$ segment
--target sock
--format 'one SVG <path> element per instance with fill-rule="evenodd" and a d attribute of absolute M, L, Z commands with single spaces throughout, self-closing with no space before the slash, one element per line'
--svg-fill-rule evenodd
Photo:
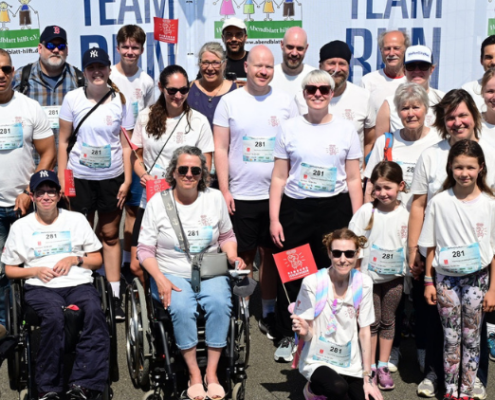
<path fill-rule="evenodd" d="M 495 324 L 486 323 L 487 327 L 487 335 L 489 336 L 491 334 L 495 334 Z"/>
<path fill-rule="evenodd" d="M 116 282 L 109 282 L 112 288 L 113 296 L 119 298 L 120 298 L 120 280 Z"/>
<path fill-rule="evenodd" d="M 270 299 L 266 300 L 262 299 L 262 317 L 265 318 L 266 318 L 269 313 L 274 313 L 275 309 L 275 304 L 276 300 L 274 299 Z"/>
<path fill-rule="evenodd" d="M 371 364 L 371 368 L 374 369 L 376 369 L 376 364 Z"/>
<path fill-rule="evenodd" d="M 131 253 L 128 251 L 123 250 L 122 264 L 126 263 L 130 263 L 131 259 Z"/>
<path fill-rule="evenodd" d="M 245 310 L 246 316 L 249 320 L 250 315 L 249 310 L 249 305 L 250 301 L 249 298 L 244 298 Z"/>
<path fill-rule="evenodd" d="M 384 362 L 380 361 L 378 363 L 378 368 L 388 367 L 388 362 Z"/>

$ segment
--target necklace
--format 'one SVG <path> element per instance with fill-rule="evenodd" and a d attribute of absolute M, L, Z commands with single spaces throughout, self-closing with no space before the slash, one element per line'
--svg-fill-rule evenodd
<path fill-rule="evenodd" d="M 205 93 L 208 97 L 208 102 L 212 102 L 213 97 L 216 97 L 221 88 L 223 87 L 224 81 L 222 81 L 222 82 L 217 89 L 213 95 L 211 96 L 206 93 Z M 204 92 L 206 92 L 206 90 L 203 85 L 201 85 L 203 89 Z"/>

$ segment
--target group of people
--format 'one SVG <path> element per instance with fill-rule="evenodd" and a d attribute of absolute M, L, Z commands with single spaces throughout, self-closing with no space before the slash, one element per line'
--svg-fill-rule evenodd
<path fill-rule="evenodd" d="M 433 397 L 439 392 L 447 399 L 486 399 L 488 358 L 495 358 L 495 285 L 489 276 L 495 272 L 495 160 L 495 61 L 495 35 L 483 41 L 480 60 L 486 72 L 482 78 L 445 93 L 430 87 L 429 79 L 436 66 L 430 48 L 420 45 L 411 46 L 406 32 L 385 31 L 378 41 L 385 67 L 363 77 L 361 88 L 347 80 L 352 52 L 346 42 L 332 41 L 321 47 L 319 69 L 303 63 L 309 42 L 303 28 L 289 28 L 281 43 L 283 62 L 275 66 L 272 51 L 261 44 L 246 51 L 247 29 L 243 21 L 229 17 L 222 27 L 223 44 L 208 41 L 198 52 L 199 74 L 192 82 L 181 65 L 169 65 L 160 73 L 158 85 L 138 66 L 147 36 L 139 26 L 125 25 L 117 34 L 118 63 L 113 66 L 107 53 L 99 47 L 84 52 L 81 71 L 67 63 L 68 37 L 61 26 L 48 26 L 40 36 L 39 61 L 15 70 L 10 53 L 0 48 L 0 172 L 0 244 L 3 248 L 0 296 L 13 279 L 26 279 L 25 301 L 41 316 L 41 342 L 35 380 L 41 400 L 58 399 L 63 395 L 63 308 L 75 303 L 86 312 L 70 381 L 69 399 L 100 399 L 107 381 L 108 337 L 96 290 L 92 287 L 91 270 L 103 270 L 114 294 L 116 320 L 126 319 L 121 304 L 121 275 L 138 277 L 171 315 L 176 341 L 189 371 L 188 398 L 222 400 L 226 395 L 216 372 L 226 340 L 232 304 L 230 283 L 225 273 L 201 278 L 200 267 L 205 254 L 233 268 L 253 270 L 257 253 L 262 310 L 258 324 L 261 331 L 278 344 L 273 359 L 295 365 L 308 381 L 303 391 L 306 400 L 342 398 L 381 400 L 381 390 L 392 390 L 400 356 L 401 329 L 406 301 L 413 300 L 418 365 L 425 377 L 416 390 L 419 396 Z M 299 281 L 281 284 L 272 254 L 309 243 L 319 272 Z M 208 360 L 204 378 L 196 360 L 196 303 L 205 311 Z M 125 207 L 124 251 L 120 246 L 119 227 Z M 5 325 L 5 311 L 0 301 L 0 324 Z"/>

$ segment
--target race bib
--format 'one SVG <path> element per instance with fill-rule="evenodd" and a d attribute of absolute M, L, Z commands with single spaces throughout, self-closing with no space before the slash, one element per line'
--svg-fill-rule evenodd
<path fill-rule="evenodd" d="M 23 128 L 21 123 L 17 123 L 12 125 L 0 125 L 0 150 L 11 150 L 23 147 Z"/>
<path fill-rule="evenodd" d="M 398 161 L 394 161 L 401 167 L 403 174 L 403 178 L 406 185 L 405 185 L 407 190 L 409 190 L 411 186 L 415 169 L 416 163 Z"/>
<path fill-rule="evenodd" d="M 61 107 L 62 106 L 45 106 L 43 107 L 42 107 L 46 114 L 50 123 L 52 129 L 59 129 L 59 114 Z"/>
<path fill-rule="evenodd" d="M 404 254 L 403 247 L 395 250 L 387 250 L 379 247 L 373 244 L 371 247 L 368 269 L 375 272 L 379 274 L 390 275 L 399 275 L 403 273 L 404 261 Z"/>
<path fill-rule="evenodd" d="M 334 192 L 336 183 L 337 171 L 337 167 L 327 168 L 310 165 L 305 163 L 301 163 L 299 180 L 298 185 L 300 188 L 311 191 L 315 191 Z"/>
<path fill-rule="evenodd" d="M 350 340 L 346 345 L 339 345 L 331 342 L 326 339 L 322 336 L 320 336 L 316 343 L 312 347 L 311 354 L 309 354 L 309 358 L 316 361 L 320 361 L 336 366 L 343 368 L 349 368 L 351 361 L 351 344 Z"/>
<path fill-rule="evenodd" d="M 132 108 L 133 116 L 134 116 L 134 120 L 136 120 L 138 116 L 139 112 L 139 103 L 140 102 L 136 101 L 131 104 Z"/>
<path fill-rule="evenodd" d="M 189 249 L 190 253 L 199 253 L 209 247 L 211 243 L 213 234 L 213 228 L 210 226 L 203 226 L 196 229 L 189 229 L 185 230 L 185 234 L 186 234 L 189 245 Z M 176 248 L 176 250 L 181 251 L 180 249 Z"/>
<path fill-rule="evenodd" d="M 37 257 L 53 255 L 63 253 L 71 253 L 72 249 L 71 238 L 71 231 L 53 231 L 51 232 L 33 232 L 33 247 L 35 256 Z"/>
<path fill-rule="evenodd" d="M 158 164 L 156 163 L 153 168 L 149 173 L 149 175 L 153 177 L 153 179 L 165 179 L 166 175 L 166 170 Z"/>
<path fill-rule="evenodd" d="M 478 242 L 465 246 L 445 247 L 440 250 L 439 257 L 439 269 L 452 273 L 461 274 L 469 274 L 478 271 L 482 269 L 480 251 Z"/>
<path fill-rule="evenodd" d="M 111 145 L 99 146 L 93 146 L 83 143 L 81 148 L 80 163 L 86 167 L 99 169 L 104 168 L 109 168 L 111 165 Z"/>
<path fill-rule="evenodd" d="M 268 163 L 274 161 L 273 153 L 275 145 L 275 137 L 253 137 L 243 136 L 243 161 L 248 162 L 255 162 Z"/>

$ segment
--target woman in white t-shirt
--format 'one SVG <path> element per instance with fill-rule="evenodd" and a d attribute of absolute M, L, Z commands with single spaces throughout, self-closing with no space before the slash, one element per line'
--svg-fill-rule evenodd
<path fill-rule="evenodd" d="M 495 280 L 488 278 L 495 274 L 495 199 L 492 189 L 487 185 L 485 156 L 480 145 L 473 140 L 463 140 L 455 143 L 450 150 L 448 157 L 447 177 L 442 187 L 442 191 L 431 200 L 426 211 L 426 216 L 418 244 L 427 248 L 424 295 L 429 305 L 437 305 L 444 332 L 444 350 L 443 354 L 446 392 L 444 398 L 473 399 L 474 384 L 480 361 L 480 343 L 484 313 L 495 310 Z"/>
<path fill-rule="evenodd" d="M 486 111 L 482 112 L 482 137 L 493 146 L 495 146 L 495 70 L 491 68 L 485 72 L 481 81 L 481 93 L 486 107 Z"/>
<path fill-rule="evenodd" d="M 292 317 L 292 329 L 300 338 L 297 352 L 299 372 L 308 380 L 303 393 L 306 400 L 331 399 L 342 399 L 359 400 L 370 399 L 381 400 L 382 396 L 374 381 L 374 373 L 371 368 L 371 340 L 370 325 L 375 321 L 372 291 L 373 284 L 371 278 L 355 269 L 358 254 L 364 247 L 367 241 L 364 236 L 358 236 L 346 227 L 325 235 L 323 242 L 331 261 L 331 266 L 323 269 L 303 279 Z"/>
<path fill-rule="evenodd" d="M 110 80 L 110 60 L 107 53 L 102 48 L 93 48 L 86 51 L 83 56 L 83 68 L 87 86 L 70 91 L 65 97 L 60 112 L 60 125 L 58 159 L 58 175 L 63 192 L 67 183 L 65 177 L 66 170 L 72 170 L 76 196 L 70 198 L 71 209 L 85 214 L 92 225 L 94 222 L 95 212 L 98 212 L 98 224 L 95 231 L 103 244 L 103 256 L 106 276 L 112 287 L 115 300 L 116 316 L 117 320 L 123 321 L 124 317 L 120 300 L 120 281 L 121 249 L 119 237 L 119 228 L 122 210 L 131 182 L 130 148 L 121 131 L 121 127 L 129 130 L 133 130 L 133 117 L 132 112 L 124 97 Z M 78 127 L 77 135 L 73 135 Z"/>

